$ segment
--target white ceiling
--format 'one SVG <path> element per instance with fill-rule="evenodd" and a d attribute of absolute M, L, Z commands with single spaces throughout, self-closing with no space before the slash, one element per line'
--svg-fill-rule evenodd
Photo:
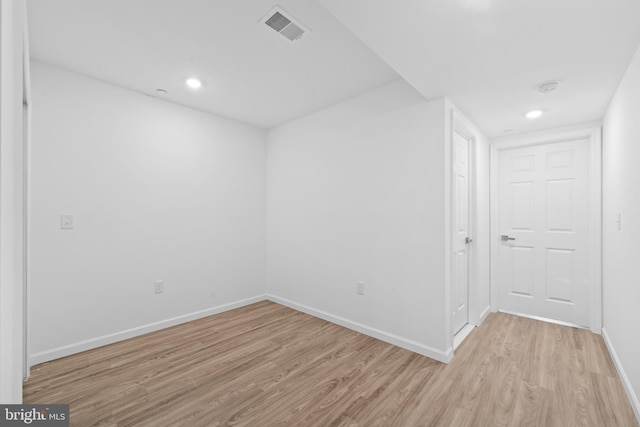
<path fill-rule="evenodd" d="M 314 0 L 277 0 L 283 9 L 312 31 L 294 43 L 258 21 L 276 5 L 275 0 L 28 0 L 31 56 L 36 59 L 141 92 L 156 95 L 156 88 L 166 89 L 169 94 L 158 96 L 168 100 L 266 128 L 276 125 L 347 99 L 400 78 L 397 74 Z M 185 87 L 184 80 L 195 75 L 204 81 L 204 87 L 196 92 Z"/>
<path fill-rule="evenodd" d="M 491 138 L 507 135 L 503 131 L 525 132 L 601 119 L 612 95 L 640 41 L 640 0 L 357 0 L 277 0 L 280 6 L 313 31 L 294 44 L 257 21 L 276 4 L 276 0 L 28 0 L 32 57 L 40 60 L 155 96 L 157 87 L 169 92 L 158 97 L 267 128 L 317 110 L 403 77 L 428 99 L 447 96 Z M 557 79 L 561 86 L 554 92 L 543 96 L 534 91 L 539 83 Z M 198 75 L 206 85 L 197 93 L 184 87 L 184 78 Z M 524 112 L 536 108 L 546 113 L 534 122 L 523 117 Z"/>
<path fill-rule="evenodd" d="M 490 137 L 504 136 L 508 128 L 519 133 L 602 119 L 606 108 L 640 41 L 640 0 L 393 0 L 318 0 L 394 69 L 427 98 L 446 96 L 478 125 Z M 558 80 L 561 84 L 555 92 L 541 95 L 534 90 L 539 84 L 551 80 Z M 524 118 L 524 113 L 537 108 L 546 113 L 535 121 Z"/>

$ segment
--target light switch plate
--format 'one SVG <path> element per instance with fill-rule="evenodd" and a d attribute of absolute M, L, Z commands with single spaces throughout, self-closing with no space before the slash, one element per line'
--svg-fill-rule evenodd
<path fill-rule="evenodd" d="M 74 229 L 74 219 L 73 215 L 61 215 L 60 218 L 60 225 L 61 229 Z"/>
<path fill-rule="evenodd" d="M 164 292 L 164 282 L 161 280 L 159 280 L 154 282 L 154 293 L 156 294 L 160 294 Z"/>

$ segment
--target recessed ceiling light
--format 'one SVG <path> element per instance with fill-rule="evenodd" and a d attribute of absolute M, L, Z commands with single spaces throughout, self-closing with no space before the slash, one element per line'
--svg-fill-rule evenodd
<path fill-rule="evenodd" d="M 510 133 L 514 131 L 513 129 L 507 129 L 502 132 L 504 133 Z"/>
<path fill-rule="evenodd" d="M 525 116 L 529 119 L 535 119 L 539 117 L 543 114 L 543 112 L 539 110 L 532 110 L 532 111 L 527 112 Z"/>
<path fill-rule="evenodd" d="M 186 84 L 191 88 L 196 89 L 200 88 L 202 86 L 202 82 L 199 79 L 195 78 L 190 78 L 186 80 Z"/>
<path fill-rule="evenodd" d="M 168 93 L 167 90 L 161 88 L 157 88 L 159 89 L 156 89 L 156 93 L 163 94 L 163 95 Z"/>

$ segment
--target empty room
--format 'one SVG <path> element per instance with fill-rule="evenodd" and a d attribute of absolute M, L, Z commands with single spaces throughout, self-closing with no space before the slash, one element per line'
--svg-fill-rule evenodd
<path fill-rule="evenodd" d="M 640 426 L 640 361 L 638 263 L 640 170 L 633 162 L 640 157 L 640 0 L 395 0 L 0 0 L 0 425 L 143 426 L 485 426 Z"/>

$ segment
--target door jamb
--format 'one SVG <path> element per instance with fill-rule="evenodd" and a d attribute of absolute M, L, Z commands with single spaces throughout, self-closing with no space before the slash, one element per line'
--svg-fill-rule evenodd
<path fill-rule="evenodd" d="M 504 150 L 569 141 L 579 139 L 587 139 L 589 146 L 589 253 L 590 301 L 589 328 L 593 333 L 600 334 L 602 327 L 602 198 L 601 190 L 602 186 L 601 176 L 602 172 L 602 127 L 589 127 L 575 130 L 552 132 L 544 134 L 516 136 L 507 140 L 492 142 L 490 146 L 490 175 L 491 259 L 491 304 L 493 312 L 498 310 L 497 288 L 498 254 L 500 245 L 499 234 L 498 177 L 500 152 Z"/>
<path fill-rule="evenodd" d="M 22 376 L 25 381 L 29 378 L 30 374 L 29 340 L 30 336 L 29 331 L 29 286 L 30 278 L 29 274 L 30 262 L 30 247 L 29 243 L 30 231 L 30 189 L 31 153 L 32 97 L 31 78 L 30 55 L 29 32 L 28 23 L 25 18 L 24 28 L 23 49 L 23 169 L 23 243 L 23 329 L 23 342 L 22 355 L 23 369 Z"/>

